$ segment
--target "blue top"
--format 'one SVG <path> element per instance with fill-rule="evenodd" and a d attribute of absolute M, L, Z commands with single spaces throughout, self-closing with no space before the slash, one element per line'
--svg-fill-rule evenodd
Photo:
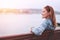
<path fill-rule="evenodd" d="M 51 20 L 52 19 L 49 19 L 43 18 L 41 22 L 39 27 L 32 27 L 32 30 L 31 31 L 36 35 L 42 35 L 42 33 L 43 33 L 45 29 L 52 30 L 56 29 L 54 28 Z"/>

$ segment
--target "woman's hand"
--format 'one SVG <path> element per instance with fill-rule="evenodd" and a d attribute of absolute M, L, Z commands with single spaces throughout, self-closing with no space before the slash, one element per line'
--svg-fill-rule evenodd
<path fill-rule="evenodd" d="M 31 31 L 29 32 L 33 33 L 32 30 L 33 27 L 31 27 Z"/>

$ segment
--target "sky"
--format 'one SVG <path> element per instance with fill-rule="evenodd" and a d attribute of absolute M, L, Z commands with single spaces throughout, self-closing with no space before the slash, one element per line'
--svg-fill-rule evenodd
<path fill-rule="evenodd" d="M 5 8 L 18 9 L 31 9 L 29 8 L 36 9 L 42 9 L 44 6 L 49 5 L 53 7 L 55 11 L 59 11 L 60 13 L 60 7 L 59 3 L 60 5 L 60 0 L 0 0 L 0 8 Z"/>

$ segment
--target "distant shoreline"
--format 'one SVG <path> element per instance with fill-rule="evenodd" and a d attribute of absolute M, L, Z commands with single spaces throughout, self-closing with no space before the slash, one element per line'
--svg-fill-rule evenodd
<path fill-rule="evenodd" d="M 9 9 L 5 8 L 7 9 L 0 9 L 0 14 L 4 13 L 5 14 L 12 13 L 19 14 L 23 13 L 21 14 L 40 14 L 42 10 L 40 9 Z M 56 14 L 60 14 L 60 12 L 56 11 L 55 12 Z"/>

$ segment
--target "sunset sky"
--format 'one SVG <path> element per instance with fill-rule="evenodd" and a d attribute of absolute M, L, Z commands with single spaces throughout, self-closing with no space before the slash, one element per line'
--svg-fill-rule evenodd
<path fill-rule="evenodd" d="M 59 3 L 60 5 L 60 0 L 0 0 L 0 8 L 5 8 L 18 9 L 31 9 L 29 8 L 38 9 L 42 9 L 44 6 L 49 5 L 53 7 L 54 7 L 54 8 L 56 11 L 60 11 L 60 7 Z"/>

